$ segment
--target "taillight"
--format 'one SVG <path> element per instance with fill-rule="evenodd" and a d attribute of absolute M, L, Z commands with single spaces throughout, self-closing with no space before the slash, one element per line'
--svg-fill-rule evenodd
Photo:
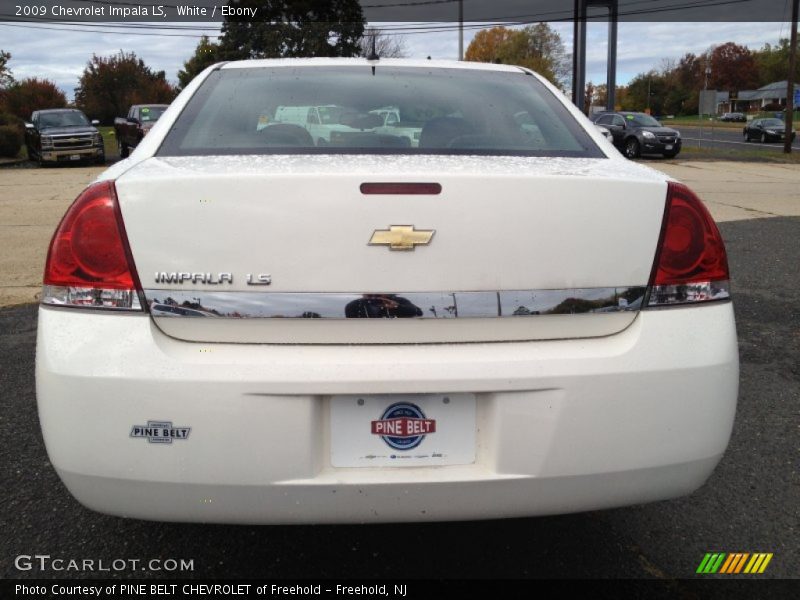
<path fill-rule="evenodd" d="M 45 267 L 42 303 L 51 305 L 129 310 L 142 310 L 139 294 L 140 286 L 130 252 L 118 205 L 113 182 L 105 181 L 89 186 L 73 203 L 61 221 L 51 241 Z"/>
<path fill-rule="evenodd" d="M 687 186 L 677 183 L 669 182 L 665 215 L 650 282 L 649 306 L 659 306 L 729 299 L 729 274 L 727 258 L 722 237 L 713 219 L 699 198 Z"/>

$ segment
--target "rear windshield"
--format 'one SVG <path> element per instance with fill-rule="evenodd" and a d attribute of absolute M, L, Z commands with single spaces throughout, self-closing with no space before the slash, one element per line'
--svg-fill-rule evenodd
<path fill-rule="evenodd" d="M 143 122 L 154 122 L 160 118 L 167 108 L 166 106 L 144 106 L 140 108 L 140 120 Z"/>
<path fill-rule="evenodd" d="M 517 73 L 454 69 L 376 66 L 374 72 L 367 62 L 362 66 L 247 68 L 223 69 L 213 72 L 191 99 L 167 135 L 157 155 L 166 156 L 242 154 L 332 153 L 401 154 L 481 154 L 586 157 L 605 157 L 560 101 L 536 78 L 521 71 Z"/>
<path fill-rule="evenodd" d="M 40 113 L 39 118 L 39 126 L 41 129 L 48 128 L 65 127 L 88 126 L 89 122 L 87 118 L 82 112 L 76 111 L 65 111 L 63 112 L 54 112 Z"/>
<path fill-rule="evenodd" d="M 646 127 L 659 127 L 662 125 L 656 119 L 648 115 L 644 114 L 628 114 L 625 118 L 630 121 L 639 126 Z"/>

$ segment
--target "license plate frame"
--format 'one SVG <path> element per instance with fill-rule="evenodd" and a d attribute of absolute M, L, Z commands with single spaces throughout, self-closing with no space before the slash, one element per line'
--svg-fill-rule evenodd
<path fill-rule="evenodd" d="M 69 155 L 69 160 L 74 161 L 78 161 L 81 159 L 81 155 L 77 154 L 72 154 L 74 155 Z"/>

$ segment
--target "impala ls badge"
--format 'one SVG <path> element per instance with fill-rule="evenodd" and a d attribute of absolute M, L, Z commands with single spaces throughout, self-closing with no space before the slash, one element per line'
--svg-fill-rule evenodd
<path fill-rule="evenodd" d="M 169 272 L 157 271 L 155 274 L 155 283 L 180 284 L 186 283 L 210 285 L 233 284 L 234 280 L 233 273 L 227 272 L 218 273 L 200 272 Z M 271 284 L 271 275 L 259 273 L 247 273 L 245 279 L 248 286 L 263 286 Z"/>
<path fill-rule="evenodd" d="M 369 242 L 369 245 L 382 245 L 389 246 L 389 250 L 414 250 L 416 245 L 425 245 L 429 244 L 436 230 L 415 230 L 414 225 L 394 225 L 385 230 L 375 230 Z"/>

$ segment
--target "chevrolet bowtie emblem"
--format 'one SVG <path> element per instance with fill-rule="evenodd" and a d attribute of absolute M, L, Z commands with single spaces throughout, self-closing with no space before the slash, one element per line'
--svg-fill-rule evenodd
<path fill-rule="evenodd" d="M 413 225 L 394 225 L 385 230 L 375 230 L 369 242 L 369 245 L 388 245 L 391 250 L 414 250 L 416 245 L 425 245 L 429 244 L 436 230 L 415 230 Z"/>

